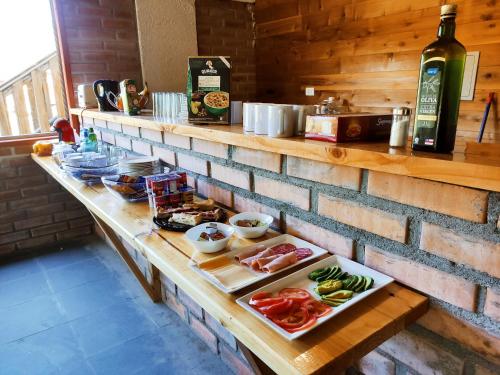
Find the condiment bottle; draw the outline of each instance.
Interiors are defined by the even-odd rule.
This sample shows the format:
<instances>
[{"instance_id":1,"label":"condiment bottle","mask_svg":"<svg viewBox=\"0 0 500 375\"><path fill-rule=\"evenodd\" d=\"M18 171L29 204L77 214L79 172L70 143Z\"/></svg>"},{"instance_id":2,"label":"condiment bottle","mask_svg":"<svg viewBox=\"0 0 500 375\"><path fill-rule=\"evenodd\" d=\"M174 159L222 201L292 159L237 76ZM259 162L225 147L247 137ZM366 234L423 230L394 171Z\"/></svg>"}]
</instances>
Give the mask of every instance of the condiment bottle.
<instances>
[{"instance_id":1,"label":"condiment bottle","mask_svg":"<svg viewBox=\"0 0 500 375\"><path fill-rule=\"evenodd\" d=\"M390 138L389 145L392 147L402 147L406 146L407 142L410 117L411 112L410 108L405 107L393 108L393 120L391 128Z\"/></svg>"}]
</instances>

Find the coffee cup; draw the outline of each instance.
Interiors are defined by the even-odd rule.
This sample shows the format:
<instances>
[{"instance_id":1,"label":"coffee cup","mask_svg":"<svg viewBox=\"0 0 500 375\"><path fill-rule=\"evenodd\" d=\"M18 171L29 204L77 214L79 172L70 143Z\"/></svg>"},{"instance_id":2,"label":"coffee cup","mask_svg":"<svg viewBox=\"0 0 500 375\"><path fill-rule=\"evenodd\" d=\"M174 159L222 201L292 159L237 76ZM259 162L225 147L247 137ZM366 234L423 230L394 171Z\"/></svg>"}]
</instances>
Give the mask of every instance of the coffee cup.
<instances>
[{"instance_id":1,"label":"coffee cup","mask_svg":"<svg viewBox=\"0 0 500 375\"><path fill-rule=\"evenodd\" d=\"M256 135L268 135L268 122L269 116L268 117L269 108L273 105L261 103L257 103L254 108L254 131Z\"/></svg>"},{"instance_id":2,"label":"coffee cup","mask_svg":"<svg viewBox=\"0 0 500 375\"><path fill-rule=\"evenodd\" d=\"M302 135L305 133L306 121L308 115L313 115L316 113L316 109L314 105L293 105L294 116L294 120L295 124L294 135Z\"/></svg>"},{"instance_id":3,"label":"coffee cup","mask_svg":"<svg viewBox=\"0 0 500 375\"><path fill-rule=\"evenodd\" d=\"M254 132L255 128L255 108L259 103L243 103L243 130L246 132Z\"/></svg>"},{"instance_id":4,"label":"coffee cup","mask_svg":"<svg viewBox=\"0 0 500 375\"><path fill-rule=\"evenodd\" d=\"M293 105L271 105L268 109L268 136L276 138L291 137L293 136L295 127Z\"/></svg>"}]
</instances>

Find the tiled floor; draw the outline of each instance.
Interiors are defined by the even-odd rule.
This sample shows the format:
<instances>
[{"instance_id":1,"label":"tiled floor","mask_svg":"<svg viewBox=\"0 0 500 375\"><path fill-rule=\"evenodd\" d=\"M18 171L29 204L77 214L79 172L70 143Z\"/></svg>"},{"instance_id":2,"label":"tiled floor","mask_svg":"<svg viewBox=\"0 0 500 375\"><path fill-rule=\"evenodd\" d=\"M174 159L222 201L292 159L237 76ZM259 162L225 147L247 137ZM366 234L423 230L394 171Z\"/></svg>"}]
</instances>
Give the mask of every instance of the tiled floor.
<instances>
[{"instance_id":1,"label":"tiled floor","mask_svg":"<svg viewBox=\"0 0 500 375\"><path fill-rule=\"evenodd\" d=\"M178 316L162 304L153 304L146 295L116 253L100 240L94 238L82 243L36 257L0 266L0 375L30 374L107 374L227 374L231 371L195 336Z\"/></svg>"}]
</instances>

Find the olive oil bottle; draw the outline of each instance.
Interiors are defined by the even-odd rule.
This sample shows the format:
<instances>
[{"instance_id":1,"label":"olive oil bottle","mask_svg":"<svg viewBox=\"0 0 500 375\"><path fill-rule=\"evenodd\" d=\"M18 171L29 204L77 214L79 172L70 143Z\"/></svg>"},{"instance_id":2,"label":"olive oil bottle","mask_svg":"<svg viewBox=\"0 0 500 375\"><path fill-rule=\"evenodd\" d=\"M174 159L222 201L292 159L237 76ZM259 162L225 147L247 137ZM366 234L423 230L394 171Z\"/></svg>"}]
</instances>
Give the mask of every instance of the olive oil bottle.
<instances>
[{"instance_id":1,"label":"olive oil bottle","mask_svg":"<svg viewBox=\"0 0 500 375\"><path fill-rule=\"evenodd\" d=\"M464 46L455 39L455 19L458 7L454 4L441 6L441 20L438 31L437 40L424 48L421 58L420 72L415 117L412 148L416 150L447 153L452 151L454 147L459 109L466 54Z\"/></svg>"}]
</instances>

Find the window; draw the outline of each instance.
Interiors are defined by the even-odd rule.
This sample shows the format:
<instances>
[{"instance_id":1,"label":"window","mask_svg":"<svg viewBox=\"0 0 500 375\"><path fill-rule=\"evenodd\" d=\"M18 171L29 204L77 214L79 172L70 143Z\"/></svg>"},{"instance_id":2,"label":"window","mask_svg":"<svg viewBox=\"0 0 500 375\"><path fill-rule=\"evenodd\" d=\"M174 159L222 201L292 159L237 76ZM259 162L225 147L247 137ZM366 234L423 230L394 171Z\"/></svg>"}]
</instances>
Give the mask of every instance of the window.
<instances>
[{"instance_id":1,"label":"window","mask_svg":"<svg viewBox=\"0 0 500 375\"><path fill-rule=\"evenodd\" d=\"M58 54L56 50L56 41L53 26L52 13L49 0L19 0L9 3L2 25L5 30L17 30L2 44L2 49L5 55L16 56L11 59L2 59L0 66L0 140L4 137L16 136L50 132L49 120L55 116L67 117L67 111L64 98L64 88ZM19 20L31 27L19 27Z\"/></svg>"}]
</instances>

